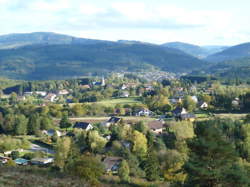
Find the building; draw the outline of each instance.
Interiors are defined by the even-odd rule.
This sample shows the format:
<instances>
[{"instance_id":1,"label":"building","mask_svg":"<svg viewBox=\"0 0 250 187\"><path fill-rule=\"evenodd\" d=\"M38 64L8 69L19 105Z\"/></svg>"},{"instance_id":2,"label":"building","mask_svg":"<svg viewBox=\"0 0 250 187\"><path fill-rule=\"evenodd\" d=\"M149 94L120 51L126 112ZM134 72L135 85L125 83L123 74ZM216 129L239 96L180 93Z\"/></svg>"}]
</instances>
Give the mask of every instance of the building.
<instances>
[{"instance_id":1,"label":"building","mask_svg":"<svg viewBox=\"0 0 250 187\"><path fill-rule=\"evenodd\" d=\"M52 158L34 158L31 160L31 164L36 165L46 165L50 164L54 162L54 159Z\"/></svg>"},{"instance_id":2,"label":"building","mask_svg":"<svg viewBox=\"0 0 250 187\"><path fill-rule=\"evenodd\" d=\"M207 109L208 108L208 104L205 102L200 102L199 104L199 108L202 109Z\"/></svg>"},{"instance_id":3,"label":"building","mask_svg":"<svg viewBox=\"0 0 250 187\"><path fill-rule=\"evenodd\" d=\"M87 122L76 122L74 126L72 127L75 128L81 129L87 131L94 129L93 128L92 124L91 124Z\"/></svg>"},{"instance_id":4,"label":"building","mask_svg":"<svg viewBox=\"0 0 250 187\"><path fill-rule=\"evenodd\" d=\"M55 134L59 137L63 135L62 134L60 131L53 129L48 129L50 130L45 130L42 132L46 135L50 136L54 136Z\"/></svg>"},{"instance_id":5,"label":"building","mask_svg":"<svg viewBox=\"0 0 250 187\"><path fill-rule=\"evenodd\" d=\"M177 107L176 109L172 111L173 116L177 119L175 120L183 120L194 121L195 119L195 115L187 112L185 108Z\"/></svg>"},{"instance_id":6,"label":"building","mask_svg":"<svg viewBox=\"0 0 250 187\"><path fill-rule=\"evenodd\" d=\"M153 114L153 112L148 109L144 108L143 108L141 109L140 109L135 112L135 116L149 116Z\"/></svg>"},{"instance_id":7,"label":"building","mask_svg":"<svg viewBox=\"0 0 250 187\"><path fill-rule=\"evenodd\" d=\"M55 102L57 99L57 95L52 93L48 93L48 94L44 99L50 102Z\"/></svg>"},{"instance_id":8,"label":"building","mask_svg":"<svg viewBox=\"0 0 250 187\"><path fill-rule=\"evenodd\" d=\"M129 92L128 91L124 91L120 93L120 97L125 98L129 97Z\"/></svg>"},{"instance_id":9,"label":"building","mask_svg":"<svg viewBox=\"0 0 250 187\"><path fill-rule=\"evenodd\" d=\"M69 93L69 91L65 89L61 90L59 90L58 93L58 95L68 95Z\"/></svg>"},{"instance_id":10,"label":"building","mask_svg":"<svg viewBox=\"0 0 250 187\"><path fill-rule=\"evenodd\" d=\"M30 161L22 158L18 158L13 161L18 165L28 165L29 162Z\"/></svg>"},{"instance_id":11,"label":"building","mask_svg":"<svg viewBox=\"0 0 250 187\"><path fill-rule=\"evenodd\" d=\"M165 124L163 121L159 120L154 120L156 121L152 121L148 123L148 126L151 131L156 134L162 134L164 128L164 124Z\"/></svg>"},{"instance_id":12,"label":"building","mask_svg":"<svg viewBox=\"0 0 250 187\"><path fill-rule=\"evenodd\" d=\"M112 172L110 173L117 173L119 168L120 162L121 164L122 158L120 157L106 157L103 161L103 162L105 169L106 172L108 173Z\"/></svg>"},{"instance_id":13,"label":"building","mask_svg":"<svg viewBox=\"0 0 250 187\"><path fill-rule=\"evenodd\" d=\"M102 123L102 125L107 126L105 127L110 127L112 125L118 124L121 120L121 118L116 117L112 116L108 121Z\"/></svg>"}]
</instances>

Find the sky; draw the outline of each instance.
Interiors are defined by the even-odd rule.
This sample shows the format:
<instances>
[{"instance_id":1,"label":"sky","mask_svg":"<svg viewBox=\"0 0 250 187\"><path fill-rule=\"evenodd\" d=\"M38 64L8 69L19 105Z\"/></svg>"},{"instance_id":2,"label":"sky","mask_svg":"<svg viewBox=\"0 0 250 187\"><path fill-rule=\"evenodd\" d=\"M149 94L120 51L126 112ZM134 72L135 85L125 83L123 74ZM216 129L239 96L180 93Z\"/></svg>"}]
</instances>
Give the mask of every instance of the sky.
<instances>
[{"instance_id":1,"label":"sky","mask_svg":"<svg viewBox=\"0 0 250 187\"><path fill-rule=\"evenodd\" d=\"M159 44L169 42L179 41L201 45L234 45L246 42L250 42L250 13L249 9L250 5L250 0L150 0L0 0L0 35L15 33L44 32L53 32L71 35L78 37L95 39L110 40L114 41L119 40L134 40L155 43Z\"/></svg>"}]
</instances>

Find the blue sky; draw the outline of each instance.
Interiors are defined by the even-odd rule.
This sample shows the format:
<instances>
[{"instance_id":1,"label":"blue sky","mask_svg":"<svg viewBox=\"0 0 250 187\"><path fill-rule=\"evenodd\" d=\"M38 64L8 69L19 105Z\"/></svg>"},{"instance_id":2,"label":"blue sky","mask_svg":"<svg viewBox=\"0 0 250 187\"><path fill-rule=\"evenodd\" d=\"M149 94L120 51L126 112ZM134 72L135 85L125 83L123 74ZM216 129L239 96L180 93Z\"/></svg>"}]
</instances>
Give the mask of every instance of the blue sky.
<instances>
[{"instance_id":1,"label":"blue sky","mask_svg":"<svg viewBox=\"0 0 250 187\"><path fill-rule=\"evenodd\" d=\"M249 9L250 5L250 1L244 0L141 0L0 0L0 21L1 25L0 34L19 33L46 31L72 35L80 37L97 39L112 40L117 40L121 39L130 40L137 40L155 43L162 43L174 41L179 41L203 45L232 45L245 42L250 42L250 13Z\"/></svg>"}]
</instances>

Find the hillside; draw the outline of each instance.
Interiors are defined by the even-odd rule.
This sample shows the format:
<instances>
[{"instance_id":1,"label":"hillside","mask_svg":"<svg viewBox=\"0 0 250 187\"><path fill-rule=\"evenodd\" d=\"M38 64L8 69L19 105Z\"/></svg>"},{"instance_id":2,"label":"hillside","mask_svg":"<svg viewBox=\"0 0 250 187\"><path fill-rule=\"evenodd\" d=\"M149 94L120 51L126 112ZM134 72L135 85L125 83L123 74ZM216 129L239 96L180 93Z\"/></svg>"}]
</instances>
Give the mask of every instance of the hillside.
<instances>
[{"instance_id":1,"label":"hillside","mask_svg":"<svg viewBox=\"0 0 250 187\"><path fill-rule=\"evenodd\" d=\"M233 60L242 58L246 57L250 57L250 43L245 43L243 44L237 45L229 48L221 52L211 55L206 58L207 61L216 62L220 62L229 60Z\"/></svg>"},{"instance_id":2,"label":"hillside","mask_svg":"<svg viewBox=\"0 0 250 187\"><path fill-rule=\"evenodd\" d=\"M217 63L215 65L211 65L210 67L206 69L206 72L210 74L213 74L222 78L226 78L233 79L237 78L246 79L250 79L250 57L246 57L246 58L239 59L226 61Z\"/></svg>"},{"instance_id":3,"label":"hillside","mask_svg":"<svg viewBox=\"0 0 250 187\"><path fill-rule=\"evenodd\" d=\"M200 46L186 43L180 42L172 42L168 43L162 44L163 47L168 47L178 49L188 54L198 58L203 58L207 57L207 56L221 51L225 49L227 47L223 46Z\"/></svg>"},{"instance_id":4,"label":"hillside","mask_svg":"<svg viewBox=\"0 0 250 187\"><path fill-rule=\"evenodd\" d=\"M48 32L35 32L33 33L16 34L12 34L4 35L0 36L0 49L7 49L20 47L29 45L40 44L45 44L49 45L58 44L93 44L105 42L109 42L108 41L96 40L81 38L79 38L71 36L59 34Z\"/></svg>"},{"instance_id":5,"label":"hillside","mask_svg":"<svg viewBox=\"0 0 250 187\"><path fill-rule=\"evenodd\" d=\"M33 80L62 79L86 75L100 75L108 72L117 71L134 71L151 70L156 68L165 71L182 73L191 71L200 68L204 65L204 62L200 60L175 49L160 47L162 46L143 44L129 44L106 42L100 42L102 43L90 44L66 44L48 45L46 44L32 45L11 49L0 50L0 74L9 78Z\"/></svg>"}]
</instances>

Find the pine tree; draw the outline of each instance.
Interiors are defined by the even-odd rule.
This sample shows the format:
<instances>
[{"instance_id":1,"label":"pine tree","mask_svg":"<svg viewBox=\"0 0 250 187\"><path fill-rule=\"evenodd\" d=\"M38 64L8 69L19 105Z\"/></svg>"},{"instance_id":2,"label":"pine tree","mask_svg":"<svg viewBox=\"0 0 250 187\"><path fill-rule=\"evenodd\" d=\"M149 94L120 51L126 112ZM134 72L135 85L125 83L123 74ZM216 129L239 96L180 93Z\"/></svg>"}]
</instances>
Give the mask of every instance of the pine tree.
<instances>
[{"instance_id":1,"label":"pine tree","mask_svg":"<svg viewBox=\"0 0 250 187\"><path fill-rule=\"evenodd\" d=\"M71 125L71 124L68 118L68 115L66 114L65 113L62 117L61 121L60 122L60 128L66 128L66 129L72 126Z\"/></svg>"},{"instance_id":2,"label":"pine tree","mask_svg":"<svg viewBox=\"0 0 250 187\"><path fill-rule=\"evenodd\" d=\"M190 149L190 153L189 158L184 167L184 168L188 175L186 183L192 186L199 185L197 186L211 187L221 185L227 185L227 180L225 177L229 171L230 172L233 165L237 160L237 156L233 145L226 137L217 125L218 124L211 124L211 122L209 126L206 122L204 122L197 125L196 129L196 137L188 143Z\"/></svg>"},{"instance_id":3,"label":"pine tree","mask_svg":"<svg viewBox=\"0 0 250 187\"><path fill-rule=\"evenodd\" d=\"M150 181L154 181L158 179L159 177L159 162L156 154L153 150L149 150L149 152L147 156L147 158L145 162L145 168L146 178Z\"/></svg>"},{"instance_id":4,"label":"pine tree","mask_svg":"<svg viewBox=\"0 0 250 187\"><path fill-rule=\"evenodd\" d=\"M123 182L128 183L130 180L130 175L129 177L130 172L130 169L128 164L126 160L123 160L120 165L118 172L118 176L120 177L121 182Z\"/></svg>"}]
</instances>

